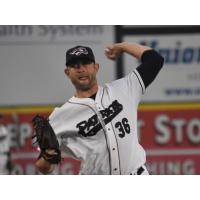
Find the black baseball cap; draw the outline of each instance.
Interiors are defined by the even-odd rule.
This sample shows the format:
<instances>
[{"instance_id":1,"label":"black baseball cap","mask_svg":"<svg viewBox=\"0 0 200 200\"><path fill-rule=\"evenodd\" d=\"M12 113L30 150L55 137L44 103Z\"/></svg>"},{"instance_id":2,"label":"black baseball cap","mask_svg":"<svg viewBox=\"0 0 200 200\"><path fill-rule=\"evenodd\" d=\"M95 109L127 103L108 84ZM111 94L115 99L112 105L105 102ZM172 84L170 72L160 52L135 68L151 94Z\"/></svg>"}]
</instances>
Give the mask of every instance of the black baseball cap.
<instances>
[{"instance_id":1,"label":"black baseball cap","mask_svg":"<svg viewBox=\"0 0 200 200\"><path fill-rule=\"evenodd\" d=\"M80 63L78 62L84 61L95 62L95 57L91 48L86 46L76 46L72 48L71 47L68 51L67 49L66 56L66 66L69 66L71 64Z\"/></svg>"}]
</instances>

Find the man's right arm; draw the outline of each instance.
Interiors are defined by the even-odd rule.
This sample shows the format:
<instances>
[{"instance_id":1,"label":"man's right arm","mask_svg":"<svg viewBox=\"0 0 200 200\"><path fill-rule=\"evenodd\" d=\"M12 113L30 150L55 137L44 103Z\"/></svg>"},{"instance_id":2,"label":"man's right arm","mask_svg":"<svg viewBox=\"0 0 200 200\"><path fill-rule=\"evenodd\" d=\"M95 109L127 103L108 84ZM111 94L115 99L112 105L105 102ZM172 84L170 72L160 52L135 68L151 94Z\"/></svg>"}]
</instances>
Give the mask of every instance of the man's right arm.
<instances>
[{"instance_id":1,"label":"man's right arm","mask_svg":"<svg viewBox=\"0 0 200 200\"><path fill-rule=\"evenodd\" d=\"M127 53L132 56L140 60L141 60L142 63L136 68L142 79L146 88L148 87L155 78L162 67L165 59L154 50L147 46L144 46L139 44L122 42L123 43L117 43L111 46L108 46L105 53L108 58L112 60L116 60L122 53Z\"/></svg>"},{"instance_id":2,"label":"man's right arm","mask_svg":"<svg viewBox=\"0 0 200 200\"><path fill-rule=\"evenodd\" d=\"M122 53L126 53L136 58L137 59L141 59L142 56L144 52L151 49L150 47L134 43L121 42L123 43L116 43L107 47L105 51L106 57L112 60L116 60Z\"/></svg>"}]
</instances>

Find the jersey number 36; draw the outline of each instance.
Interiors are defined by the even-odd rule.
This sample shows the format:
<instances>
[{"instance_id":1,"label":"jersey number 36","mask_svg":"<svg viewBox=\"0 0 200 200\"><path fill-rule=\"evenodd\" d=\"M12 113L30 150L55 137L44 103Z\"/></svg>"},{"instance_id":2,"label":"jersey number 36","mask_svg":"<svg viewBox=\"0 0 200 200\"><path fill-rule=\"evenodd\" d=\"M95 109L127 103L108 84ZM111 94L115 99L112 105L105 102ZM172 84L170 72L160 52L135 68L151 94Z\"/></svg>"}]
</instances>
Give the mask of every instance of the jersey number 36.
<instances>
[{"instance_id":1,"label":"jersey number 36","mask_svg":"<svg viewBox=\"0 0 200 200\"><path fill-rule=\"evenodd\" d=\"M119 135L118 133L119 137L123 138L124 137L125 137L126 132L128 135L130 132L130 126L128 122L128 119L127 118L123 118L121 122L120 121L116 122L115 127L116 128L117 128L120 133Z\"/></svg>"}]
</instances>

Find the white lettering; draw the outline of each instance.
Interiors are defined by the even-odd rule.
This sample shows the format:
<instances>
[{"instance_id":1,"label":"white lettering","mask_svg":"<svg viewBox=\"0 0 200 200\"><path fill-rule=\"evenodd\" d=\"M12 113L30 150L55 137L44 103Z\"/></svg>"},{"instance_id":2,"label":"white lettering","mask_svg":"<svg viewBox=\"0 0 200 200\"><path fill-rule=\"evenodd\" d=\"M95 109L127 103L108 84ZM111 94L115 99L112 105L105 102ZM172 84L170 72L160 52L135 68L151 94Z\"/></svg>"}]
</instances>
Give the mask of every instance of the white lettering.
<instances>
[{"instance_id":1,"label":"white lettering","mask_svg":"<svg viewBox=\"0 0 200 200\"><path fill-rule=\"evenodd\" d=\"M8 124L7 127L10 133L11 137L11 147L16 147L25 145L26 139L29 139L27 138L31 137L32 132L32 128L30 124L28 123L21 123L20 125L12 124Z\"/></svg>"},{"instance_id":2,"label":"white lettering","mask_svg":"<svg viewBox=\"0 0 200 200\"><path fill-rule=\"evenodd\" d=\"M155 120L156 133L155 139L157 143L162 144L167 144L165 143L169 142L170 138L170 129L168 128L169 122L170 121L167 115L162 115L158 116Z\"/></svg>"},{"instance_id":3,"label":"white lettering","mask_svg":"<svg viewBox=\"0 0 200 200\"><path fill-rule=\"evenodd\" d=\"M186 123L184 119L174 119L172 122L173 127L174 125L175 131L175 139L176 143L181 143L183 140L183 127L185 124Z\"/></svg>"},{"instance_id":4,"label":"white lettering","mask_svg":"<svg viewBox=\"0 0 200 200\"><path fill-rule=\"evenodd\" d=\"M191 142L195 144L200 142L200 119L192 119L189 123L187 128L188 138L189 138Z\"/></svg>"},{"instance_id":5,"label":"white lettering","mask_svg":"<svg viewBox=\"0 0 200 200\"><path fill-rule=\"evenodd\" d=\"M159 175L164 175L162 174L169 175L192 175L196 173L195 166L195 162L192 160L188 159L183 161L178 160L172 161L173 160L165 161L158 161L148 162L147 164L147 168L150 174Z\"/></svg>"},{"instance_id":6,"label":"white lettering","mask_svg":"<svg viewBox=\"0 0 200 200\"><path fill-rule=\"evenodd\" d=\"M180 118L178 118L170 119L169 116L165 115L160 115L155 118L155 124L154 122L155 130L155 139L156 143L165 145L171 141L171 142L175 142L176 144L180 144L184 142L184 140L188 140L190 143L194 144L198 144L200 141L200 119L197 118L188 120ZM139 129L141 135L141 130L140 124Z\"/></svg>"}]
</instances>

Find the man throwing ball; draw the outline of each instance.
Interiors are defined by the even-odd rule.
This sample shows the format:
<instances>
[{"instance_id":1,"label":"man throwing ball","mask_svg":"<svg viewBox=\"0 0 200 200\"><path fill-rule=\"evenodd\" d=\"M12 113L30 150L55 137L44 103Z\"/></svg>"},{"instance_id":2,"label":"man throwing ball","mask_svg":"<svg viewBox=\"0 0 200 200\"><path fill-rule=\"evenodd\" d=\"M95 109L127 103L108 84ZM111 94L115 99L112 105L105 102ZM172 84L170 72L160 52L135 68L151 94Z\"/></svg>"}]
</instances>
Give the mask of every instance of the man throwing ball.
<instances>
[{"instance_id":1,"label":"man throwing ball","mask_svg":"<svg viewBox=\"0 0 200 200\"><path fill-rule=\"evenodd\" d=\"M103 86L99 86L96 78L100 65L95 61L95 57L91 48L84 46L77 46L68 50L66 54L66 67L64 71L66 75L71 81L75 88L74 95L64 104L60 107L55 109L49 117L48 122L50 128L45 130L45 134L48 134L48 130L56 135L58 143L55 145L44 145L42 151L36 163L36 167L44 174L51 173L54 169L55 165L59 163L62 152L72 157L81 161L81 166L79 174L93 174L128 175L138 175L149 174L145 166L146 156L144 149L138 142L137 127L137 109L142 95L155 78L163 65L164 59L154 50L146 46L124 42L114 44L106 48L105 53L108 59L114 60L118 59L121 54L126 53L141 61L140 65L135 67L129 74L122 78L106 84Z\"/></svg>"}]
</instances>

